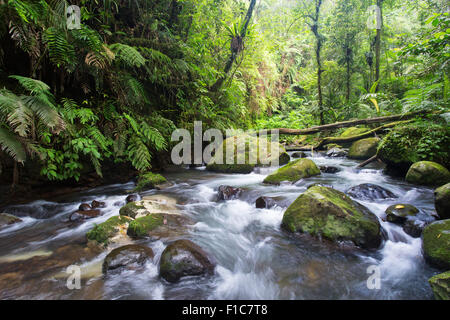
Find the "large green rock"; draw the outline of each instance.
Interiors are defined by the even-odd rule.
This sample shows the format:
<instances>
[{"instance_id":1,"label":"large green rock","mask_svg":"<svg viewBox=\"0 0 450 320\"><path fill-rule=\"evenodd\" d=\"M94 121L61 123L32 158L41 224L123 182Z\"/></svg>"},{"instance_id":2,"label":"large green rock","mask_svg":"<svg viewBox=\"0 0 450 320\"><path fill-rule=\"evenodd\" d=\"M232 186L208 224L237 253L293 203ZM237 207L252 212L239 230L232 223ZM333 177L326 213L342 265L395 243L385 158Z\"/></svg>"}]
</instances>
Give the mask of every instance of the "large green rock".
<instances>
[{"instance_id":1,"label":"large green rock","mask_svg":"<svg viewBox=\"0 0 450 320\"><path fill-rule=\"evenodd\" d=\"M428 280L429 283L433 291L436 300L450 300L450 271L448 271L434 276Z\"/></svg>"},{"instance_id":2,"label":"large green rock","mask_svg":"<svg viewBox=\"0 0 450 320\"><path fill-rule=\"evenodd\" d=\"M139 175L138 179L137 184L134 190L135 192L139 192L148 189L154 189L163 184L167 182L166 178L159 174L157 174L150 172L148 172L143 174Z\"/></svg>"},{"instance_id":3,"label":"large green rock","mask_svg":"<svg viewBox=\"0 0 450 320\"><path fill-rule=\"evenodd\" d=\"M439 164L434 162L428 161L420 161L412 165L408 171L406 177L406 181L411 183L423 185L438 186L445 184L450 182L450 172L446 168Z\"/></svg>"},{"instance_id":4,"label":"large green rock","mask_svg":"<svg viewBox=\"0 0 450 320\"><path fill-rule=\"evenodd\" d=\"M303 178L307 178L313 176L322 174L320 170L312 160L308 159L300 159L293 161L283 167L280 168L276 171L270 175L265 178L263 182L269 184L273 184L278 185L284 181L295 182Z\"/></svg>"},{"instance_id":5,"label":"large green rock","mask_svg":"<svg viewBox=\"0 0 450 320\"><path fill-rule=\"evenodd\" d=\"M189 240L177 240L166 247L161 256L160 263L160 275L166 280L170 282L177 282L181 278L187 276L196 276L213 273L215 267L215 263L203 249L191 241Z\"/></svg>"},{"instance_id":6,"label":"large green rock","mask_svg":"<svg viewBox=\"0 0 450 320\"><path fill-rule=\"evenodd\" d=\"M87 239L96 243L100 245L106 246L111 243L112 239L113 238L120 234L120 230L124 230L127 228L128 224L132 219L126 216L115 216L110 218L101 224L97 225L87 233Z\"/></svg>"},{"instance_id":7,"label":"large green rock","mask_svg":"<svg viewBox=\"0 0 450 320\"><path fill-rule=\"evenodd\" d=\"M218 152L208 163L206 169L210 171L224 173L239 173L244 174L252 172L255 167L264 166L269 166L277 161L280 166L286 164L290 161L290 157L283 146L276 142L271 142L262 137L255 137L248 135L244 135L240 136L236 136L225 139L219 149L222 150L222 158ZM227 145L229 145L234 143L234 153L230 155L227 155ZM256 152L251 154L256 158L251 158L249 153L256 149ZM238 157L238 150L244 150L244 152ZM260 145L262 150L267 152L258 152ZM262 156L265 154L264 159Z\"/></svg>"},{"instance_id":8,"label":"large green rock","mask_svg":"<svg viewBox=\"0 0 450 320\"><path fill-rule=\"evenodd\" d=\"M425 259L432 265L439 268L448 269L450 268L450 218L445 220L435 221L424 228L422 236L423 236L423 250Z\"/></svg>"},{"instance_id":9,"label":"large green rock","mask_svg":"<svg viewBox=\"0 0 450 320\"><path fill-rule=\"evenodd\" d=\"M377 155L387 166L389 172L400 176L404 176L412 164L423 160L436 162L446 166L450 166L450 126L446 125L420 121L404 125L397 126L388 134L384 137L379 145Z\"/></svg>"},{"instance_id":10,"label":"large green rock","mask_svg":"<svg viewBox=\"0 0 450 320\"><path fill-rule=\"evenodd\" d=\"M308 233L312 235L326 238L332 241L350 240L356 245L365 248L378 248L382 241L381 228L378 218L365 207L349 198L348 196L341 192L327 187L313 186L295 200L288 208L284 214L282 221L282 227L289 232L295 232Z\"/></svg>"},{"instance_id":11,"label":"large green rock","mask_svg":"<svg viewBox=\"0 0 450 320\"><path fill-rule=\"evenodd\" d=\"M351 145L348 155L348 157L352 159L365 160L370 158L374 156L377 152L377 148L380 141L380 139L378 138L366 138L368 139L364 139L356 141Z\"/></svg>"},{"instance_id":12,"label":"large green rock","mask_svg":"<svg viewBox=\"0 0 450 320\"><path fill-rule=\"evenodd\" d=\"M390 222L395 223L401 224L405 222L410 217L416 216L416 215L419 211L417 208L411 205L407 204L395 204L397 205L392 205L387 208L385 212L386 214L386 220Z\"/></svg>"},{"instance_id":13,"label":"large green rock","mask_svg":"<svg viewBox=\"0 0 450 320\"><path fill-rule=\"evenodd\" d=\"M434 193L435 197L435 205L436 211L441 219L449 219L450 217L450 183L448 183L436 189Z\"/></svg>"}]
</instances>

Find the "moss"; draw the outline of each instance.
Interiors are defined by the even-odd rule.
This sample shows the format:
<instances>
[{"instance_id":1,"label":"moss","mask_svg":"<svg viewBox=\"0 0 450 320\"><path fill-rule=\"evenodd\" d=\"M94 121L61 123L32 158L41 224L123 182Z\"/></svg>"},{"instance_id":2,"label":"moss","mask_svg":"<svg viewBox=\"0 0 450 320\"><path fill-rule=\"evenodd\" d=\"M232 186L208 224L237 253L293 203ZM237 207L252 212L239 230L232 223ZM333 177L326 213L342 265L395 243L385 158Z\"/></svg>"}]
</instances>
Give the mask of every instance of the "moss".
<instances>
[{"instance_id":1,"label":"moss","mask_svg":"<svg viewBox=\"0 0 450 320\"><path fill-rule=\"evenodd\" d=\"M164 218L163 214L152 214L136 219L131 222L128 227L127 234L132 237L143 237L148 236L149 232L155 229L164 224Z\"/></svg>"},{"instance_id":2,"label":"moss","mask_svg":"<svg viewBox=\"0 0 450 320\"><path fill-rule=\"evenodd\" d=\"M436 300L450 300L450 271L448 271L434 276L428 280L429 283L433 291Z\"/></svg>"},{"instance_id":3,"label":"moss","mask_svg":"<svg viewBox=\"0 0 450 320\"><path fill-rule=\"evenodd\" d=\"M295 182L301 179L321 174L320 170L312 160L308 159L300 159L293 161L283 167L279 168L276 172L266 177L263 182L269 184L278 184L283 181Z\"/></svg>"},{"instance_id":4,"label":"moss","mask_svg":"<svg viewBox=\"0 0 450 320\"><path fill-rule=\"evenodd\" d=\"M136 188L135 187L134 192L138 192L147 189L153 189L157 185L167 182L166 178L165 178L159 174L156 174L151 172L147 172L147 173L142 174L139 176Z\"/></svg>"},{"instance_id":5,"label":"moss","mask_svg":"<svg viewBox=\"0 0 450 320\"><path fill-rule=\"evenodd\" d=\"M365 127L349 127L351 128L347 128L340 136L341 137L348 137L357 135L362 134L370 130L369 128Z\"/></svg>"},{"instance_id":6,"label":"moss","mask_svg":"<svg viewBox=\"0 0 450 320\"><path fill-rule=\"evenodd\" d=\"M280 165L284 165L290 161L290 157L284 148L279 143L267 141L265 138L258 138L246 135L248 136L236 136L226 139L218 149L222 149L222 158L220 159L220 153L217 153L211 160L206 167L209 171L225 173L251 173L256 166L267 166L272 164L277 161ZM234 152L229 159L226 158L227 154L227 144L234 143ZM259 150L261 143L267 143L264 153L260 153ZM254 150L257 151L256 159L250 159L250 151ZM243 150L244 152L242 159L238 159L238 150ZM274 148L278 148L279 152L272 152ZM238 160L241 160L242 164L238 164ZM264 158L262 158L262 154L266 154Z\"/></svg>"},{"instance_id":7,"label":"moss","mask_svg":"<svg viewBox=\"0 0 450 320\"><path fill-rule=\"evenodd\" d=\"M348 155L349 158L354 159L365 160L370 158L376 154L377 152L377 148L380 141L380 139L378 138L366 138L368 139L364 139L356 141L351 145Z\"/></svg>"},{"instance_id":8,"label":"moss","mask_svg":"<svg viewBox=\"0 0 450 320\"><path fill-rule=\"evenodd\" d=\"M408 182L413 183L424 185L437 186L445 184L450 182L450 172L446 168L439 164L434 162L428 161L419 161L421 162L414 163L407 172L406 179Z\"/></svg>"},{"instance_id":9,"label":"moss","mask_svg":"<svg viewBox=\"0 0 450 320\"><path fill-rule=\"evenodd\" d=\"M378 247L381 240L381 227L376 217L366 208L351 199L343 193L327 187L314 186L310 188L296 199L286 211L283 217L282 223L282 227L291 232L297 232L308 233L315 236L322 236L332 241L349 240L353 241L357 245L369 248Z\"/></svg>"},{"instance_id":10,"label":"moss","mask_svg":"<svg viewBox=\"0 0 450 320\"><path fill-rule=\"evenodd\" d=\"M436 211L441 219L446 219L450 218L450 183L448 183L436 189L434 193L435 195L435 205Z\"/></svg>"},{"instance_id":11,"label":"moss","mask_svg":"<svg viewBox=\"0 0 450 320\"><path fill-rule=\"evenodd\" d=\"M135 202L130 202L124 206L119 210L119 214L122 216L127 216L133 218L135 218L139 210L145 209L145 207L141 205L139 205Z\"/></svg>"},{"instance_id":12,"label":"moss","mask_svg":"<svg viewBox=\"0 0 450 320\"><path fill-rule=\"evenodd\" d=\"M129 222L130 218L122 216L115 216L110 218L106 221L96 226L87 233L87 239L90 240L96 241L97 243L106 245L109 243L109 239L115 235L118 231L117 227L124 224Z\"/></svg>"},{"instance_id":13,"label":"moss","mask_svg":"<svg viewBox=\"0 0 450 320\"><path fill-rule=\"evenodd\" d=\"M379 145L378 150L378 155L380 159L388 165L388 168L393 169L404 175L412 164L422 160L433 161L448 167L450 164L450 127L446 125L436 124L428 122L415 122L410 124L395 127L389 134L385 136Z\"/></svg>"},{"instance_id":14,"label":"moss","mask_svg":"<svg viewBox=\"0 0 450 320\"><path fill-rule=\"evenodd\" d=\"M448 220L443 220L434 222L426 227L423 231L423 248L425 259L431 264L439 268L450 268L450 219L446 219Z\"/></svg>"}]
</instances>

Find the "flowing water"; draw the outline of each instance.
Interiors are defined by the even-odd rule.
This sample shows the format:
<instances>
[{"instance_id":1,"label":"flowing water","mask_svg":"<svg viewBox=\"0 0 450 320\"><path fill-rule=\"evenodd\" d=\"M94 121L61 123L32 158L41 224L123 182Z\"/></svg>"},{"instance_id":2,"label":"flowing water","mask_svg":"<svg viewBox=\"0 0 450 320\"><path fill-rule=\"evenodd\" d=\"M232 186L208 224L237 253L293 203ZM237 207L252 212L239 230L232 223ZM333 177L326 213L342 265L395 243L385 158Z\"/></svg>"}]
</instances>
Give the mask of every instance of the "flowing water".
<instances>
[{"instance_id":1,"label":"flowing water","mask_svg":"<svg viewBox=\"0 0 450 320\"><path fill-rule=\"evenodd\" d=\"M86 248L85 235L88 230L118 213L134 183L107 186L50 201L37 201L24 205L13 206L4 211L24 217L22 222L0 230L0 298L7 299L432 299L433 295L427 280L438 271L426 265L421 250L421 239L409 236L399 226L383 221L384 211L390 204L409 203L420 209L422 218L432 220L434 213L433 189L411 185L383 174L381 168L355 169L358 162L342 158L326 158L319 154L309 155L318 165L332 165L342 170L335 174L327 174L302 180L293 185L270 186L261 184L265 177L277 168L265 168L248 175L211 173L202 168L190 169L182 168L166 174L173 186L163 191L150 191L145 194L161 194L177 199L179 209L194 221L187 237L205 249L217 262L215 275L207 277L188 277L175 284L169 284L158 277L158 260L167 243L160 241L140 240L155 251L155 258L142 269L131 270L105 277L101 273L101 263L108 252L93 252ZM375 183L394 192L399 198L394 200L360 201L380 218L380 222L387 232L388 239L377 251L366 251L343 244L339 246L306 236L291 235L279 228L285 209L310 185L317 182L328 184L341 191L362 183ZM68 217L81 203L94 200L104 201L107 205L102 216L78 224L68 223ZM217 189L221 184L245 188L239 200L216 202ZM81 265L81 289L68 290L66 267L71 264ZM255 209L255 199L262 195L280 198L282 206L269 209ZM381 289L368 289L367 282L369 276L368 267L374 265L380 268Z\"/></svg>"}]
</instances>

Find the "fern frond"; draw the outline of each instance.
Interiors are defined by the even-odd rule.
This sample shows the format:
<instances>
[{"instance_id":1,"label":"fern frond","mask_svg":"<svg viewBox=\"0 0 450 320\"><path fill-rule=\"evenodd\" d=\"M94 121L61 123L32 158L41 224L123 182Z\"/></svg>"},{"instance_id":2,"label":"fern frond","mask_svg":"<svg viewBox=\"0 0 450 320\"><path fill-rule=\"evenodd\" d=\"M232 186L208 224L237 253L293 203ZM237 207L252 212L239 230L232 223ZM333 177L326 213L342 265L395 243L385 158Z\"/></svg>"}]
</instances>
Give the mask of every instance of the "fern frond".
<instances>
[{"instance_id":1,"label":"fern frond","mask_svg":"<svg viewBox=\"0 0 450 320\"><path fill-rule=\"evenodd\" d=\"M22 145L16 136L4 128L0 128L0 144L2 151L6 152L10 156L17 162L23 163L26 159L26 154L24 149Z\"/></svg>"},{"instance_id":2,"label":"fern frond","mask_svg":"<svg viewBox=\"0 0 450 320\"><path fill-rule=\"evenodd\" d=\"M120 43L116 43L109 46L111 50L115 55L116 59L119 59L121 62L130 67L140 67L144 65L146 61L144 57L133 47Z\"/></svg>"},{"instance_id":3,"label":"fern frond","mask_svg":"<svg viewBox=\"0 0 450 320\"><path fill-rule=\"evenodd\" d=\"M140 171L148 171L151 167L151 161L152 157L147 147L143 141L139 137L135 136L130 140L128 151L129 159L135 168Z\"/></svg>"},{"instance_id":4,"label":"fern frond","mask_svg":"<svg viewBox=\"0 0 450 320\"><path fill-rule=\"evenodd\" d=\"M28 91L32 94L34 95L39 94L50 94L50 87L45 83L39 80L34 79L26 77L16 75L12 75L8 78L16 79L23 88Z\"/></svg>"}]
</instances>

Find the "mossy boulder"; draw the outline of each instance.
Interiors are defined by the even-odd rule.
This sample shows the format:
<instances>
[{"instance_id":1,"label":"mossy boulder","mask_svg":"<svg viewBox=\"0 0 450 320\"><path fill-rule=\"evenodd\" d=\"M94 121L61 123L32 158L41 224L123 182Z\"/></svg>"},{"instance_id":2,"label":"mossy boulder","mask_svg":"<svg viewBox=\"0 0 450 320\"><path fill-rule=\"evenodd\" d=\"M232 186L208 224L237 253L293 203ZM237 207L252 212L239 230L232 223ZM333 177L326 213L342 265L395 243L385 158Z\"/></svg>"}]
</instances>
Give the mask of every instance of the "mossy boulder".
<instances>
[{"instance_id":1,"label":"mossy boulder","mask_svg":"<svg viewBox=\"0 0 450 320\"><path fill-rule=\"evenodd\" d=\"M161 256L159 269L161 277L168 281L173 283L179 281L181 277L190 276L197 276L214 273L215 263L203 249L191 241L189 240L177 240L166 247Z\"/></svg>"},{"instance_id":2,"label":"mossy boulder","mask_svg":"<svg viewBox=\"0 0 450 320\"><path fill-rule=\"evenodd\" d=\"M365 127L352 127L345 129L343 133L339 136L343 138L359 135L362 134L370 130L371 129L369 129Z\"/></svg>"},{"instance_id":3,"label":"mossy boulder","mask_svg":"<svg viewBox=\"0 0 450 320\"><path fill-rule=\"evenodd\" d=\"M149 237L156 240L157 239L179 236L185 233L187 224L188 225L193 223L186 217L181 215L175 214L154 213L138 218L130 222L126 234L132 238L138 238Z\"/></svg>"},{"instance_id":4,"label":"mossy boulder","mask_svg":"<svg viewBox=\"0 0 450 320\"><path fill-rule=\"evenodd\" d=\"M435 199L435 205L436 211L441 219L449 219L450 217L450 183L448 183L436 189L434 193Z\"/></svg>"},{"instance_id":5,"label":"mossy boulder","mask_svg":"<svg viewBox=\"0 0 450 320\"><path fill-rule=\"evenodd\" d=\"M428 280L429 283L433 291L436 300L450 300L450 271L448 271L434 276Z\"/></svg>"},{"instance_id":6,"label":"mossy boulder","mask_svg":"<svg viewBox=\"0 0 450 320\"><path fill-rule=\"evenodd\" d=\"M446 125L427 122L416 122L408 124L396 126L391 132L384 137L379 145L377 155L387 166L387 171L396 175L404 176L412 164L423 160L437 162L447 167L450 166L450 126Z\"/></svg>"},{"instance_id":7,"label":"mossy boulder","mask_svg":"<svg viewBox=\"0 0 450 320\"><path fill-rule=\"evenodd\" d=\"M124 232L128 226L128 224L132 219L126 216L115 216L110 218L104 222L98 225L95 225L94 228L89 231L86 236L88 240L93 241L100 245L106 246L112 242L112 239L119 235L122 230Z\"/></svg>"},{"instance_id":8,"label":"mossy boulder","mask_svg":"<svg viewBox=\"0 0 450 320\"><path fill-rule=\"evenodd\" d=\"M377 152L377 148L380 141L380 139L378 138L366 138L368 139L364 139L356 141L352 144L349 150L348 157L352 159L365 160L370 158L374 156Z\"/></svg>"},{"instance_id":9,"label":"mossy boulder","mask_svg":"<svg viewBox=\"0 0 450 320\"><path fill-rule=\"evenodd\" d=\"M423 236L423 250L425 259L432 265L439 268L448 269L450 268L450 218L445 220L435 221L424 228L422 236Z\"/></svg>"},{"instance_id":10,"label":"mossy boulder","mask_svg":"<svg viewBox=\"0 0 450 320\"><path fill-rule=\"evenodd\" d=\"M390 222L395 223L401 224L405 222L408 218L408 217L412 217L416 215L419 211L417 208L411 205L407 204L395 204L397 205L392 205L387 208L385 212L386 214L386 220Z\"/></svg>"},{"instance_id":11,"label":"mossy boulder","mask_svg":"<svg viewBox=\"0 0 450 320\"><path fill-rule=\"evenodd\" d=\"M137 201L128 203L120 209L119 214L122 216L127 216L132 218L136 218L148 215L154 213L159 213L178 214L179 212L176 206L176 200L172 198L166 196L160 195L143 196L142 200Z\"/></svg>"},{"instance_id":12,"label":"mossy boulder","mask_svg":"<svg viewBox=\"0 0 450 320\"><path fill-rule=\"evenodd\" d=\"M14 224L22 221L21 219L15 216L5 213L0 213L0 228L6 226Z\"/></svg>"},{"instance_id":13,"label":"mossy boulder","mask_svg":"<svg viewBox=\"0 0 450 320\"><path fill-rule=\"evenodd\" d=\"M248 135L243 135L241 136L235 136L225 139L220 147L218 148L222 150L222 156L219 151L209 162L206 167L207 170L215 172L226 173L237 173L244 174L251 173L255 167L268 166L275 164L282 165L286 164L290 161L290 157L283 146L276 142L272 142L262 137L256 137ZM231 154L227 154L227 146L232 144L234 145L234 152ZM241 153L237 151L243 151Z\"/></svg>"},{"instance_id":14,"label":"mossy boulder","mask_svg":"<svg viewBox=\"0 0 450 320\"><path fill-rule=\"evenodd\" d=\"M450 182L450 172L443 166L437 163L429 161L419 161L421 162L414 163L407 172L406 179L408 182L421 185L438 186L443 185Z\"/></svg>"},{"instance_id":15,"label":"mossy boulder","mask_svg":"<svg viewBox=\"0 0 450 320\"><path fill-rule=\"evenodd\" d=\"M301 179L321 174L321 171L313 161L309 159L299 159L294 161L293 161L283 167L280 168L276 171L265 178L263 182L269 184L273 184L278 185L284 181L295 182Z\"/></svg>"},{"instance_id":16,"label":"mossy boulder","mask_svg":"<svg viewBox=\"0 0 450 320\"><path fill-rule=\"evenodd\" d=\"M158 185L161 185L168 182L167 181L162 175L150 172L146 172L148 173L141 174L138 178L137 184L134 190L134 192L139 192L148 189L154 189L158 187Z\"/></svg>"},{"instance_id":17,"label":"mossy boulder","mask_svg":"<svg viewBox=\"0 0 450 320\"><path fill-rule=\"evenodd\" d=\"M332 241L352 241L354 244L363 248L378 248L382 242L381 228L380 224L376 216L365 207L351 199L343 193L334 189L320 186L313 186L295 200L288 208L284 214L282 221L282 227L286 230L293 233L297 232L306 233L319 237L323 237Z\"/></svg>"},{"instance_id":18,"label":"mossy boulder","mask_svg":"<svg viewBox=\"0 0 450 320\"><path fill-rule=\"evenodd\" d=\"M122 246L111 251L105 258L102 266L102 270L104 274L116 270L126 268L133 268L136 266L141 266L146 262L154 257L153 249L140 245L131 244L131 245Z\"/></svg>"}]
</instances>

